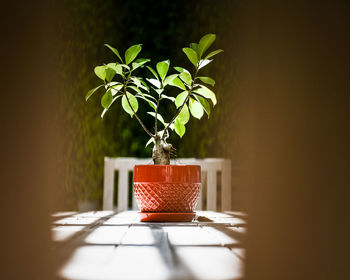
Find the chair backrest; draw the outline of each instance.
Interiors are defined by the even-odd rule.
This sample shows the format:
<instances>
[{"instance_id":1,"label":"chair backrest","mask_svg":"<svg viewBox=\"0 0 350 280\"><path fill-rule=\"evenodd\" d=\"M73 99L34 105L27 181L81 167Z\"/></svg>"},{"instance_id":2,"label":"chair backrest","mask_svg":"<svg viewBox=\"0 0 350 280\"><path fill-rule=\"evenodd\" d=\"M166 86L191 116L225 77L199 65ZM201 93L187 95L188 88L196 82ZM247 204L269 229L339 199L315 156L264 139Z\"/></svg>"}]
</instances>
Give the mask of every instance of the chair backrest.
<instances>
[{"instance_id":1,"label":"chair backrest","mask_svg":"<svg viewBox=\"0 0 350 280\"><path fill-rule=\"evenodd\" d=\"M213 158L198 159L190 158L180 158L171 163L180 164L193 164L201 166L202 176L202 187L199 202L196 209L199 210L203 209L216 211L218 202L221 197L221 211L226 211L231 210L231 160L227 159ZM118 192L117 211L123 211L128 209L128 202L129 186L133 187L129 179L130 172L133 172L133 169L136 164L152 164L152 159L124 158L126 157L113 158L105 157L104 162L104 182L103 205L103 210L114 210L115 206L113 205L114 195L114 185L115 171L118 171ZM132 209L137 210L138 208L134 194L132 196ZM218 191L218 186L221 186L219 193ZM216 195L221 193L220 198ZM202 190L206 191L204 194Z\"/></svg>"}]
</instances>

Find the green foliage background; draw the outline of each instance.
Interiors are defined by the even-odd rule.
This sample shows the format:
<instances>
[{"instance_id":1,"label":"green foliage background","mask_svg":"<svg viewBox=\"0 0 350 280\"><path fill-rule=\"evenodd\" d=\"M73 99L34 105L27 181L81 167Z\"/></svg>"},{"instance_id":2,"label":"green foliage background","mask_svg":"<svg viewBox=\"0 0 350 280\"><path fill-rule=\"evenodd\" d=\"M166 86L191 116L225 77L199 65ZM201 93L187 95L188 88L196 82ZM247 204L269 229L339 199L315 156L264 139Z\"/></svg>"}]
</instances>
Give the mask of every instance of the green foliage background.
<instances>
[{"instance_id":1,"label":"green foliage background","mask_svg":"<svg viewBox=\"0 0 350 280\"><path fill-rule=\"evenodd\" d=\"M135 119L126 114L117 102L102 121L100 117L102 110L100 99L94 96L86 103L84 99L86 92L97 85L98 79L93 72L94 67L114 60L113 54L102 45L107 43L117 48L121 53L132 44L143 43L143 48L140 57L151 58L152 67L158 61L171 58L171 66L183 66L189 69L191 66L181 48L187 46L192 42L197 42L204 34L211 33L218 34L213 49L222 48L225 52L217 56L212 64L204 69L203 74L212 77L216 80L215 92L219 103L214 109L209 121L205 115L200 121L192 119L186 127L187 131L182 140L174 134L169 140L177 149L178 157L235 157L235 151L232 146L236 146L238 140L234 133L227 133L235 130L235 122L238 115L237 92L239 62L235 59L240 50L234 39L237 32L235 23L239 20L237 13L240 5L238 1L170 1L162 0L107 1L64 1L60 2L61 15L57 32L56 43L59 50L59 77L57 121L62 144L57 149L60 169L61 187L57 193L58 209L76 209L78 200L92 200L102 204L103 162L104 156L122 156L151 157L151 149L143 148L148 138ZM163 116L170 118L175 112L175 108L171 106L163 108ZM152 127L151 119L144 116L147 127Z\"/></svg>"}]
</instances>

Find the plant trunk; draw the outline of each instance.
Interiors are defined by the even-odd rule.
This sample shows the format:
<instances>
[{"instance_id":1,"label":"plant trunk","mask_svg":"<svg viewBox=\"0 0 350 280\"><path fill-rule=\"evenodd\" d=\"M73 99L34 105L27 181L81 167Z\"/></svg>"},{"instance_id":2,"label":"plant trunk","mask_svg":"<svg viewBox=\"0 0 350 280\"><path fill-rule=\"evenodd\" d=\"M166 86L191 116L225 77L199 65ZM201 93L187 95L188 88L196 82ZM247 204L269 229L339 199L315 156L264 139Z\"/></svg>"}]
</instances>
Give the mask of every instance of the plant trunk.
<instances>
[{"instance_id":1,"label":"plant trunk","mask_svg":"<svg viewBox=\"0 0 350 280\"><path fill-rule=\"evenodd\" d=\"M172 144L168 144L158 136L157 136L155 140L155 144L153 150L152 158L155 165L169 165L170 163L170 153L172 148Z\"/></svg>"}]
</instances>

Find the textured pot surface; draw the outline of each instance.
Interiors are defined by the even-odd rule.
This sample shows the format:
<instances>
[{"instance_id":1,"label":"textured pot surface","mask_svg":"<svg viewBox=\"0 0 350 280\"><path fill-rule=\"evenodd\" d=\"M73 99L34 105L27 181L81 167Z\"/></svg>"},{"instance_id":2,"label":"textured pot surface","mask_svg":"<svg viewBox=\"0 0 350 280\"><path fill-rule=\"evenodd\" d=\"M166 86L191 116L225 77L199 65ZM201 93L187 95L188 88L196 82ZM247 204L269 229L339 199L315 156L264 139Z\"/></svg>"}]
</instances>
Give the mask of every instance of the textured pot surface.
<instances>
[{"instance_id":1,"label":"textured pot surface","mask_svg":"<svg viewBox=\"0 0 350 280\"><path fill-rule=\"evenodd\" d=\"M193 212L198 202L201 183L201 171L200 166L196 165L136 165L134 168L134 188L137 202L139 207L142 212Z\"/></svg>"}]
</instances>

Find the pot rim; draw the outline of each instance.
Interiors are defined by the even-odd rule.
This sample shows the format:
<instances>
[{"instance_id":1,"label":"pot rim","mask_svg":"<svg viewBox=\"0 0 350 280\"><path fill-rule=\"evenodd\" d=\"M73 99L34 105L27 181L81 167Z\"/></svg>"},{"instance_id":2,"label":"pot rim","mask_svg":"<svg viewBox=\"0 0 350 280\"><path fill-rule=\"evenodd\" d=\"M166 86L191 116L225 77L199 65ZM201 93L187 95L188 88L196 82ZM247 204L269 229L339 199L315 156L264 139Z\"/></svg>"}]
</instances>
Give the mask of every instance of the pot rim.
<instances>
[{"instance_id":1,"label":"pot rim","mask_svg":"<svg viewBox=\"0 0 350 280\"><path fill-rule=\"evenodd\" d=\"M138 167L153 167L151 166L156 167L201 167L201 166L197 164L198 165L184 164L175 164L163 165L147 164L136 164L135 167L137 166Z\"/></svg>"},{"instance_id":2,"label":"pot rim","mask_svg":"<svg viewBox=\"0 0 350 280\"><path fill-rule=\"evenodd\" d=\"M134 183L158 182L171 183L201 183L201 165L135 165L134 170L133 179Z\"/></svg>"}]
</instances>

